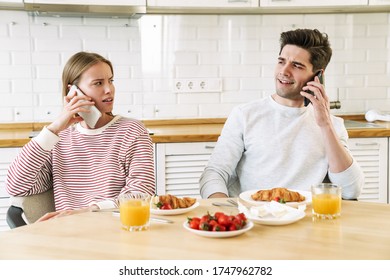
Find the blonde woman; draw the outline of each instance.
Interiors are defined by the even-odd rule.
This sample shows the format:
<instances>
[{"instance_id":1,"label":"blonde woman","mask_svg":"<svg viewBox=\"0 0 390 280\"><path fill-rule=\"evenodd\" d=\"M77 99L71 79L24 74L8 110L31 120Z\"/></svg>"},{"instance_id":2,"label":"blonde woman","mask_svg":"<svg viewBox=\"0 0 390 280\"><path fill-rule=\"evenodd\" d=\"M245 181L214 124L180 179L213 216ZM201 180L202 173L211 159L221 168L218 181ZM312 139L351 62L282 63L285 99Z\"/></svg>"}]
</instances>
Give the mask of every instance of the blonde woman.
<instances>
[{"instance_id":1,"label":"blonde woman","mask_svg":"<svg viewBox=\"0 0 390 280\"><path fill-rule=\"evenodd\" d=\"M20 154L10 166L6 182L7 191L13 196L27 196L43 192L53 187L56 212L49 213L42 217L39 221L80 212L117 207L117 199L119 194L132 191L154 194L155 190L154 165L152 143L148 133L143 124L136 120L113 115L112 113L115 97L115 88L113 82L113 67L110 61L96 53L80 52L73 55L68 61L64 68L62 77L63 87L64 105L62 113L27 144L23 148ZM93 128L89 127L85 121L80 115L92 111L87 107L93 105L102 113ZM72 85L76 85L83 94L78 94L73 90L69 92Z\"/></svg>"}]
</instances>

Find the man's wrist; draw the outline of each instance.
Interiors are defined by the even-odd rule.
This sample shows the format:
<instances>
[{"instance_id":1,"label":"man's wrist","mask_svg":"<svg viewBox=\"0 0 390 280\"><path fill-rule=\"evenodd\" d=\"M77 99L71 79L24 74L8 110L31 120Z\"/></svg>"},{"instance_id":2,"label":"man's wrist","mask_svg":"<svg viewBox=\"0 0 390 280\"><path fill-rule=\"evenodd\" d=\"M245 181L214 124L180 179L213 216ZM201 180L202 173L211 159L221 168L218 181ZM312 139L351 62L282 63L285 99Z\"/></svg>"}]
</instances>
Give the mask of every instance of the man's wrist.
<instances>
[{"instance_id":1,"label":"man's wrist","mask_svg":"<svg viewBox=\"0 0 390 280\"><path fill-rule=\"evenodd\" d=\"M218 192L216 193L214 193L207 198L225 198L229 197L224 193Z\"/></svg>"}]
</instances>

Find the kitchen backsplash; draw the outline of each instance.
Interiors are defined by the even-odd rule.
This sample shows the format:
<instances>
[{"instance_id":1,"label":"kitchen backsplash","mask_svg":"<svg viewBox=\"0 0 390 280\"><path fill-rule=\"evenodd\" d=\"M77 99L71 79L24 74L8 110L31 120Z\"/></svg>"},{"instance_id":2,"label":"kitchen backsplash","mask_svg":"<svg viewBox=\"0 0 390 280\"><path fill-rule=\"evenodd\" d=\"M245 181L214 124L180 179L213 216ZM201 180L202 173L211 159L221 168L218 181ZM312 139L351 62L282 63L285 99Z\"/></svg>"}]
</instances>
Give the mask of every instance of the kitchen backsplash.
<instances>
[{"instance_id":1,"label":"kitchen backsplash","mask_svg":"<svg viewBox=\"0 0 390 280\"><path fill-rule=\"evenodd\" d=\"M110 59L114 64L116 92L115 113L140 119L203 118L227 117L233 106L272 94L274 87L273 75L279 49L279 36L282 31L298 28L315 28L328 33L334 53L325 75L325 82L330 100L341 100L341 109L332 111L336 114L359 114L373 108L390 112L390 13L267 15L149 15L136 19L112 18L35 16L22 11L0 11L0 69L1 123L51 121L61 110L61 75L64 64L71 55L81 50L97 52ZM204 92L177 92L178 83L199 82L211 83L221 81L223 87Z\"/></svg>"}]
</instances>

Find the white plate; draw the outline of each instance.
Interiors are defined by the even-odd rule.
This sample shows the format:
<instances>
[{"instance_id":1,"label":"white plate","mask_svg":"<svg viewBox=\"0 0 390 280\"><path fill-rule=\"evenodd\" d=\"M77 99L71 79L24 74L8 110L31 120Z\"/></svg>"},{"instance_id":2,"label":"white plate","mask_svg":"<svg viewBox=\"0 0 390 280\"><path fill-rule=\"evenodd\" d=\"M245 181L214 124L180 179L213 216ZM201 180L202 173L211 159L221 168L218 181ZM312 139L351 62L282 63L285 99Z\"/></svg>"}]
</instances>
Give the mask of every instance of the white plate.
<instances>
[{"instance_id":1,"label":"white plate","mask_svg":"<svg viewBox=\"0 0 390 280\"><path fill-rule=\"evenodd\" d=\"M285 225L290 224L296 222L300 220L306 216L306 213L303 211L295 211L287 214L282 217L277 218L270 215L266 217L257 217L250 215L247 218L255 223L265 225Z\"/></svg>"},{"instance_id":2,"label":"white plate","mask_svg":"<svg viewBox=\"0 0 390 280\"><path fill-rule=\"evenodd\" d=\"M251 196L252 194L256 193L259 189L255 190L251 190L243 192L239 195L240 198L246 202L251 204L252 205L261 205L265 203L268 203L268 201L257 201L252 199ZM304 196L305 196L305 200L301 202L287 202L286 205L293 206L301 205L306 204L311 204L312 199L311 192L308 191L294 190L289 189L289 190L298 192L299 193Z\"/></svg>"},{"instance_id":3,"label":"white plate","mask_svg":"<svg viewBox=\"0 0 390 280\"><path fill-rule=\"evenodd\" d=\"M250 221L248 219L247 223L242 229L233 231L207 231L191 229L188 224L188 220L183 223L183 227L187 230L191 232L204 237L217 238L224 238L236 236L240 235L248 231L253 228L254 224Z\"/></svg>"},{"instance_id":4,"label":"white plate","mask_svg":"<svg viewBox=\"0 0 390 280\"><path fill-rule=\"evenodd\" d=\"M186 213L195 209L196 208L200 205L199 202L197 202L191 206L187 208L182 208L167 210L163 210L159 209L151 208L151 214L158 215L177 215L181 214Z\"/></svg>"}]
</instances>

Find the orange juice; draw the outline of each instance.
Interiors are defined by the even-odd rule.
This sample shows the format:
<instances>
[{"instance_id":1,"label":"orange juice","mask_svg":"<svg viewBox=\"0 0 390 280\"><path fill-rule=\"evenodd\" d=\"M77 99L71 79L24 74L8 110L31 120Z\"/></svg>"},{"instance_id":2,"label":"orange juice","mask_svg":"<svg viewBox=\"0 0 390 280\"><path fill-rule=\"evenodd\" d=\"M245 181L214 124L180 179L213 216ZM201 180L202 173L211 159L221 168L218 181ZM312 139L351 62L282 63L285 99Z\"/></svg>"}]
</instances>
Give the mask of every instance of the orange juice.
<instances>
[{"instance_id":1,"label":"orange juice","mask_svg":"<svg viewBox=\"0 0 390 280\"><path fill-rule=\"evenodd\" d=\"M135 200L129 200L124 202L120 204L120 218L122 225L129 227L140 226L146 225L149 221L150 213L150 204L146 201L134 199Z\"/></svg>"},{"instance_id":2,"label":"orange juice","mask_svg":"<svg viewBox=\"0 0 390 280\"><path fill-rule=\"evenodd\" d=\"M341 215L341 198L342 188L336 184L328 183L323 183L321 184L315 185L311 187L312 195L312 209L313 217L323 219L335 219Z\"/></svg>"},{"instance_id":3,"label":"orange juice","mask_svg":"<svg viewBox=\"0 0 390 280\"><path fill-rule=\"evenodd\" d=\"M151 197L149 194L137 192L132 193L126 193L122 194L118 197L119 201L120 218L122 226L122 228L128 231L140 231L145 230L149 228L150 206Z\"/></svg>"},{"instance_id":4,"label":"orange juice","mask_svg":"<svg viewBox=\"0 0 390 280\"><path fill-rule=\"evenodd\" d=\"M325 215L339 215L341 211L341 197L337 194L329 194L326 193L322 194L317 194L312 197L312 203L313 209L316 214Z\"/></svg>"},{"instance_id":5,"label":"orange juice","mask_svg":"<svg viewBox=\"0 0 390 280\"><path fill-rule=\"evenodd\" d=\"M150 212L148 203L141 200L130 200L123 203L121 204L119 208L121 219L122 224L130 226L141 226L145 224L149 221Z\"/></svg>"}]
</instances>

